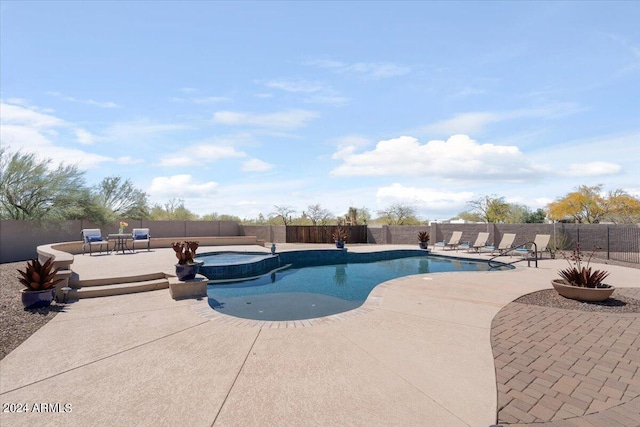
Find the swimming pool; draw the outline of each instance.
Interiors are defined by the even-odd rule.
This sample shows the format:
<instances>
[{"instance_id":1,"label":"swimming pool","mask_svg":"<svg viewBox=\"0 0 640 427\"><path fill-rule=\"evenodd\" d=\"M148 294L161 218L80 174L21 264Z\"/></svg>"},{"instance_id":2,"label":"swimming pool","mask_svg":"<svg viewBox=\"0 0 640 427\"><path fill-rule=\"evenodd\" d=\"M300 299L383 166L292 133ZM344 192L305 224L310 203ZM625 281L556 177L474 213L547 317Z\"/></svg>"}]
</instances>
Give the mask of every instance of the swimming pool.
<instances>
[{"instance_id":1,"label":"swimming pool","mask_svg":"<svg viewBox=\"0 0 640 427\"><path fill-rule=\"evenodd\" d=\"M216 311L237 317L258 320L284 321L289 320L299 320L326 316L355 309L364 303L373 288L382 282L409 275L440 272L461 271L490 271L488 263L475 261L425 256L415 256L397 259L367 262L311 266L296 268L289 268L271 273L257 279L231 283L210 284L207 288L208 304Z\"/></svg>"}]
</instances>

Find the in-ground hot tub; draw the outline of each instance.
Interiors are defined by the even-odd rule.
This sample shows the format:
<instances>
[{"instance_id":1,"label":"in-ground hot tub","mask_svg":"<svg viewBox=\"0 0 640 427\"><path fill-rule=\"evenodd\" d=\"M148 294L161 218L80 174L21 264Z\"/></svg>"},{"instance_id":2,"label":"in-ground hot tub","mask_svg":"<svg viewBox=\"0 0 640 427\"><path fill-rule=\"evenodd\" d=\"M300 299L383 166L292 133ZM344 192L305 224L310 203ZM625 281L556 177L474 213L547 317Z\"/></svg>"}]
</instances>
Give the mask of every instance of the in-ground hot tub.
<instances>
[{"instance_id":1,"label":"in-ground hot tub","mask_svg":"<svg viewBox=\"0 0 640 427\"><path fill-rule=\"evenodd\" d=\"M224 280L249 278L259 276L271 272L279 267L279 256L260 252L214 252L197 255L196 260L204 263L200 268L199 273L205 276L210 280Z\"/></svg>"}]
</instances>

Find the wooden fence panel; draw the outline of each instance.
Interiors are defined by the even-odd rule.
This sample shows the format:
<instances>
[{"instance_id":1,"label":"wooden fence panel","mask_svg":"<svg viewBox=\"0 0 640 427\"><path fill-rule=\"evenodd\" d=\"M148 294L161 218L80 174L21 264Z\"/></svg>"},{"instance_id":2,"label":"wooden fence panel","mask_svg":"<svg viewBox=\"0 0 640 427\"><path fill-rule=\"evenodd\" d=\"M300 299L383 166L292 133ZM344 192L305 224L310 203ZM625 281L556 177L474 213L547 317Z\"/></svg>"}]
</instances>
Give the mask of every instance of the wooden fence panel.
<instances>
[{"instance_id":1,"label":"wooden fence panel","mask_svg":"<svg viewBox=\"0 0 640 427\"><path fill-rule=\"evenodd\" d=\"M303 226L293 225L295 226L286 225L286 243L334 243L332 236L338 226ZM367 225L359 225L357 226L347 226L341 227L347 231L349 236L346 243L367 243Z\"/></svg>"}]
</instances>

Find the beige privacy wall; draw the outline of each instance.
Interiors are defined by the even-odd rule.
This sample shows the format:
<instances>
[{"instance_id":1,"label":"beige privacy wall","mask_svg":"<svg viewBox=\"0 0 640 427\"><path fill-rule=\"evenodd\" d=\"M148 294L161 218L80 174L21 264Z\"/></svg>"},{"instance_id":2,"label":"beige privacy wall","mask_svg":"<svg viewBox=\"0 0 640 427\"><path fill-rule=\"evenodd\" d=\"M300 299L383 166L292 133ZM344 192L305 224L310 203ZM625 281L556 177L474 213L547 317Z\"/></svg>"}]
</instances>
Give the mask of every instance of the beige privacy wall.
<instances>
[{"instance_id":1,"label":"beige privacy wall","mask_svg":"<svg viewBox=\"0 0 640 427\"><path fill-rule=\"evenodd\" d=\"M419 226L369 226L367 230L367 241L371 244L417 244L417 232L428 231L431 237L430 244L448 240L454 231L462 231L462 242L469 241L474 242L479 232L490 232L489 244L498 244L504 233L516 233L515 246L533 241L537 234L551 234L551 243L563 241L571 248L579 241L583 249L590 250L598 245L605 254L625 254L624 261L636 262L640 263L640 227L636 224L627 225L607 224L434 224ZM118 232L118 223L100 226L87 221L68 221L52 224L38 225L28 221L2 220L0 224L0 262L8 262L25 260L36 257L36 246L45 244L80 240L80 231L84 228L100 228L104 235ZM232 221L154 221L124 220L129 224L125 231L130 231L134 228L149 228L152 238L178 238L220 236L256 236L258 240L269 242L286 243L286 227L271 225L260 226L242 225ZM612 259L619 259L612 255Z\"/></svg>"}]
</instances>

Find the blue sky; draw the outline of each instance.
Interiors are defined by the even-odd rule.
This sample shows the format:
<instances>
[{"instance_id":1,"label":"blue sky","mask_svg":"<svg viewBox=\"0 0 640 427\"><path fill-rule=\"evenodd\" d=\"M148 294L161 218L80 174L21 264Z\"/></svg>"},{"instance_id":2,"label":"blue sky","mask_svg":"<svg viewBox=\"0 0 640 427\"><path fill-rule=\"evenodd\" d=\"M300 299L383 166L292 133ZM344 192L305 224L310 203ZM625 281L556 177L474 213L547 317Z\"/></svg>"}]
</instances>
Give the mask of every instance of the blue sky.
<instances>
[{"instance_id":1,"label":"blue sky","mask_svg":"<svg viewBox=\"0 0 640 427\"><path fill-rule=\"evenodd\" d=\"M468 208L467 201L489 193L536 209L582 185L604 184L606 191L620 188L640 197L640 2L55 2L2 1L0 13L1 144L13 150L29 151L84 169L90 186L113 174L130 179L157 203L184 198L185 206L200 215L215 212L251 218L272 213L275 205L288 205L300 214L308 205L318 203L340 216L351 206L366 207L373 213L393 203L413 204L422 219L447 219Z\"/></svg>"}]
</instances>

